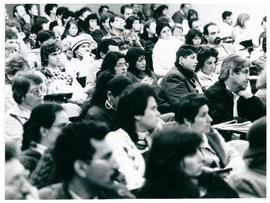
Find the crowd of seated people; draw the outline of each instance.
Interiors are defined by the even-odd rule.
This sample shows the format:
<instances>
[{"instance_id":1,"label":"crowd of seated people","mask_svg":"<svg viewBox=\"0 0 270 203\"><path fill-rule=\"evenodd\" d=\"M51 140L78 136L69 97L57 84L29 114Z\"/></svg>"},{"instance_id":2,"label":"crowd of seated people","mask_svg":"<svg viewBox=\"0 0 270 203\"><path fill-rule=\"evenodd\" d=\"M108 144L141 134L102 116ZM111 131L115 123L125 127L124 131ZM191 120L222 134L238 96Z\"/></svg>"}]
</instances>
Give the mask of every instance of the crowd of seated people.
<instances>
[{"instance_id":1,"label":"crowd of seated people","mask_svg":"<svg viewBox=\"0 0 270 203\"><path fill-rule=\"evenodd\" d=\"M239 13L234 26L231 11L223 11L219 17L224 22L206 22L203 26L200 16L200 10L194 10L191 3L185 3L170 17L168 4L127 4L119 6L119 12L113 12L109 5L101 4L97 12L92 11L91 4L73 11L72 5L46 4L43 7L37 4L17 4L13 6L13 17L8 16L6 8L5 27L5 122L4 128L5 138L5 199L113 199L142 198L146 199L177 198L245 198L249 197L266 198L266 27L266 16L262 21L262 25L253 25L258 29L262 26L263 31L258 37L258 43L251 40L247 21L254 16L244 13ZM216 127L231 121L248 124L245 132L234 130L223 130Z\"/></svg>"}]
</instances>

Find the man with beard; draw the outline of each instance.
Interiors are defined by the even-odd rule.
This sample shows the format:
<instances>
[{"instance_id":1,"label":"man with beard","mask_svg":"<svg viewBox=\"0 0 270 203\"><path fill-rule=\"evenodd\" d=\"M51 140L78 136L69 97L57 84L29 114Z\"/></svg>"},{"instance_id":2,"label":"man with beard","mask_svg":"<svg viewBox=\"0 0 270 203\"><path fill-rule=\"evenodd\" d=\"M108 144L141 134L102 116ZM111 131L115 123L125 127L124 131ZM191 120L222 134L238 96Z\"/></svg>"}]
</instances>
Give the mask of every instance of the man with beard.
<instances>
[{"instance_id":1,"label":"man with beard","mask_svg":"<svg viewBox=\"0 0 270 203\"><path fill-rule=\"evenodd\" d=\"M204 39L207 41L206 46L208 46L217 50L219 54L218 53L218 57L219 55L216 68L214 72L218 74L220 73L221 65L222 62L228 55L237 53L236 52L236 48L232 44L228 43L224 43L224 40L222 39L221 38L220 28L219 27L216 23L211 22L207 24L203 27L203 29Z\"/></svg>"},{"instance_id":2,"label":"man with beard","mask_svg":"<svg viewBox=\"0 0 270 203\"><path fill-rule=\"evenodd\" d=\"M261 100L257 97L252 94L249 82L250 62L245 58L238 55L230 55L222 61L221 70L219 77L219 80L213 85L205 91L205 95L209 98L209 113L213 120L213 124L232 120L232 119L236 118L240 121L247 120L253 121L261 117L266 114L266 110Z\"/></svg>"},{"instance_id":3,"label":"man with beard","mask_svg":"<svg viewBox=\"0 0 270 203\"><path fill-rule=\"evenodd\" d=\"M83 199L130 198L134 197L126 188L124 184L125 181L120 174L118 170L118 166L112 155L112 150L109 144L106 140L105 137L108 132L108 128L104 123L91 121L89 122L80 122L71 124L65 127L57 139L53 155L56 166L62 182L57 184L51 185L41 189L39 194L41 199Z\"/></svg>"}]
</instances>

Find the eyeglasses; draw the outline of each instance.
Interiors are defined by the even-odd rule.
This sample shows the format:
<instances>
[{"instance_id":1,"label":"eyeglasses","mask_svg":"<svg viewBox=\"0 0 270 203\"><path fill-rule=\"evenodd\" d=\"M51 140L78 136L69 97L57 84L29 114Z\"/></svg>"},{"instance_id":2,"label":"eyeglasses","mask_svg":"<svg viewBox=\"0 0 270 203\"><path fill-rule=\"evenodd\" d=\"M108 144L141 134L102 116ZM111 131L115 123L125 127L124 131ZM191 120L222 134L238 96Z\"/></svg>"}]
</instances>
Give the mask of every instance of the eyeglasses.
<instances>
[{"instance_id":1,"label":"eyeglasses","mask_svg":"<svg viewBox=\"0 0 270 203\"><path fill-rule=\"evenodd\" d=\"M40 86L39 88L35 88L28 92L36 96L39 96L41 92L42 93L45 93L47 89L46 88L44 85Z\"/></svg>"}]
</instances>

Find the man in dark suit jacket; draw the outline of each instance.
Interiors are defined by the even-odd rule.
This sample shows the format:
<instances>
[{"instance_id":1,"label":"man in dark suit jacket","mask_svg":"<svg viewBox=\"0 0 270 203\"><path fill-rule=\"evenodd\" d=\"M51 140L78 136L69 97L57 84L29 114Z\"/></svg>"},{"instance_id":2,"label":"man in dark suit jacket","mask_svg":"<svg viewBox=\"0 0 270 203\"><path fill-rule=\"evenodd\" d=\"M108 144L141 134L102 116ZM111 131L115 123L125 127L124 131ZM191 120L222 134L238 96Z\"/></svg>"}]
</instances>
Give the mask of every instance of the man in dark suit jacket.
<instances>
[{"instance_id":1,"label":"man in dark suit jacket","mask_svg":"<svg viewBox=\"0 0 270 203\"><path fill-rule=\"evenodd\" d=\"M231 120L235 118L242 120L248 120L253 121L261 117L266 114L266 110L261 100L257 97L253 95L249 86L249 73L250 63L247 59L242 57L238 55L230 55L223 61L219 77L219 81L205 91L205 94L209 100L209 114L211 115L214 124L223 122Z\"/></svg>"},{"instance_id":2,"label":"man in dark suit jacket","mask_svg":"<svg viewBox=\"0 0 270 203\"><path fill-rule=\"evenodd\" d=\"M161 113L173 112L173 106L179 102L180 102L182 97L188 93L195 92L202 93L202 88L194 71L198 62L197 59L196 47L189 45L185 45L180 47L176 54L176 60L175 65L163 78L160 84L160 91L158 95L158 108Z\"/></svg>"},{"instance_id":3,"label":"man in dark suit jacket","mask_svg":"<svg viewBox=\"0 0 270 203\"><path fill-rule=\"evenodd\" d=\"M58 184L45 187L40 190L39 194L41 199L76 199L119 198L130 198L134 197L125 187L123 179L118 170L118 165L113 156L111 147L105 137L109 130L105 123L94 121L84 122L73 123L63 128L62 132L57 139L53 154L53 157L62 182Z\"/></svg>"}]
</instances>

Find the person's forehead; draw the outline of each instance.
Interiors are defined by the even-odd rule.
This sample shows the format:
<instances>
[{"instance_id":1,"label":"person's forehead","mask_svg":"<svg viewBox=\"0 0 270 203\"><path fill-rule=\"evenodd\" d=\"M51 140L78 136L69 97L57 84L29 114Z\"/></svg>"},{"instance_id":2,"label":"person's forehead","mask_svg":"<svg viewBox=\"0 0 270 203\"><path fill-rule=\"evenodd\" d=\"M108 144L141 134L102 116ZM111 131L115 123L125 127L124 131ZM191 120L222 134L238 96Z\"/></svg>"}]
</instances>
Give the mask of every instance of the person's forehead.
<instances>
[{"instance_id":1,"label":"person's forehead","mask_svg":"<svg viewBox=\"0 0 270 203\"><path fill-rule=\"evenodd\" d=\"M94 148L95 148L95 152L93 156L93 159L98 159L109 153L112 153L112 150L107 140L105 139L107 138L105 138L101 140L91 139L90 141Z\"/></svg>"},{"instance_id":2,"label":"person's forehead","mask_svg":"<svg viewBox=\"0 0 270 203\"><path fill-rule=\"evenodd\" d=\"M25 10L23 6L21 5L20 5L16 7L16 10L19 11Z\"/></svg>"},{"instance_id":3,"label":"person's forehead","mask_svg":"<svg viewBox=\"0 0 270 203\"><path fill-rule=\"evenodd\" d=\"M127 14L128 13L132 13L133 11L133 9L131 8L125 8L125 11L123 11Z\"/></svg>"}]
</instances>

